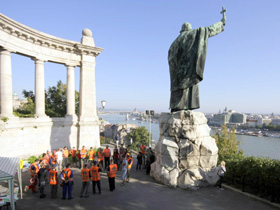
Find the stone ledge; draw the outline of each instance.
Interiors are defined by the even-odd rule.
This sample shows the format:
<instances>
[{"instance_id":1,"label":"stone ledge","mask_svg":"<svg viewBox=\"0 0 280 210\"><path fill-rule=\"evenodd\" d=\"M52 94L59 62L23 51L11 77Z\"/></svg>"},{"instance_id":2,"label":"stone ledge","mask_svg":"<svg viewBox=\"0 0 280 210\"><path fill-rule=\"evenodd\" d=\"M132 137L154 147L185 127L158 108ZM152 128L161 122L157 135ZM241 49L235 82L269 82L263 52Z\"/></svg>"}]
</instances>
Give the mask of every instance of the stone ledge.
<instances>
[{"instance_id":1,"label":"stone ledge","mask_svg":"<svg viewBox=\"0 0 280 210\"><path fill-rule=\"evenodd\" d=\"M251 194L246 192L242 192L242 191L238 189L225 184L223 184L221 185L225 188L239 193L254 199L260 201L269 205L280 209L280 204L276 203L270 201Z\"/></svg>"}]
</instances>

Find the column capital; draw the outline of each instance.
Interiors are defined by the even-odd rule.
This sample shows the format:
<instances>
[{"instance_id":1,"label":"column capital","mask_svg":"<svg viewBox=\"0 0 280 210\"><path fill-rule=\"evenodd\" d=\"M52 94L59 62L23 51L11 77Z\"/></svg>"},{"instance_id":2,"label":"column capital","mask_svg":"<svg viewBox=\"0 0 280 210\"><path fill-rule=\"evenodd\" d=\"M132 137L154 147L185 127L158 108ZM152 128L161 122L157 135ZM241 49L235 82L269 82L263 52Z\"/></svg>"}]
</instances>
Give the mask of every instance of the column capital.
<instances>
[{"instance_id":1,"label":"column capital","mask_svg":"<svg viewBox=\"0 0 280 210\"><path fill-rule=\"evenodd\" d=\"M71 69L75 69L76 66L74 65L66 65L65 63L65 68L66 66L67 70Z\"/></svg>"},{"instance_id":2,"label":"column capital","mask_svg":"<svg viewBox=\"0 0 280 210\"><path fill-rule=\"evenodd\" d=\"M5 48L4 48L0 46L0 53L3 54L10 55L13 51L9 49Z\"/></svg>"},{"instance_id":3,"label":"column capital","mask_svg":"<svg viewBox=\"0 0 280 210\"><path fill-rule=\"evenodd\" d=\"M30 59L36 62L34 63L42 63L46 62L46 60L42 58L38 57L33 57Z\"/></svg>"}]
</instances>

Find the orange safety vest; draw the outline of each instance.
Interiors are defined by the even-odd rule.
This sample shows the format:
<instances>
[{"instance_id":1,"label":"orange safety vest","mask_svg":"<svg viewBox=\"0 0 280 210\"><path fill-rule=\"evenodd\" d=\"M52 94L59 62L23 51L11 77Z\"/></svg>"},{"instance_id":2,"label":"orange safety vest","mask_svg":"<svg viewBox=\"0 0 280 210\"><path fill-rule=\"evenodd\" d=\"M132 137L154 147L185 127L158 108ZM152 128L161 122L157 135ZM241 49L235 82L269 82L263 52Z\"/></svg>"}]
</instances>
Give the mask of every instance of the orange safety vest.
<instances>
[{"instance_id":1,"label":"orange safety vest","mask_svg":"<svg viewBox=\"0 0 280 210\"><path fill-rule=\"evenodd\" d=\"M146 146L145 145L141 145L140 148L140 152L143 154L147 153L146 152Z\"/></svg>"},{"instance_id":2,"label":"orange safety vest","mask_svg":"<svg viewBox=\"0 0 280 210\"><path fill-rule=\"evenodd\" d=\"M66 148L66 150L64 150L63 156L64 158L68 158L69 154L69 152Z\"/></svg>"},{"instance_id":3,"label":"orange safety vest","mask_svg":"<svg viewBox=\"0 0 280 210\"><path fill-rule=\"evenodd\" d=\"M62 172L64 179L68 178L67 179L68 181L72 181L74 179L70 178L71 174L71 169L67 168L65 168Z\"/></svg>"},{"instance_id":4,"label":"orange safety vest","mask_svg":"<svg viewBox=\"0 0 280 210\"><path fill-rule=\"evenodd\" d=\"M133 163L133 160L130 156L127 160L128 163L131 159L131 163L129 164L128 164L127 168L130 169L131 168Z\"/></svg>"},{"instance_id":5,"label":"orange safety vest","mask_svg":"<svg viewBox=\"0 0 280 210\"><path fill-rule=\"evenodd\" d=\"M80 151L81 157L82 158L86 158L87 154L87 150L85 149Z\"/></svg>"},{"instance_id":6,"label":"orange safety vest","mask_svg":"<svg viewBox=\"0 0 280 210\"><path fill-rule=\"evenodd\" d=\"M39 171L39 166L38 168L37 164L33 163L30 165L30 172L32 177L38 173ZM34 174L34 170L32 170L32 166L36 167L35 168L35 172Z\"/></svg>"},{"instance_id":7,"label":"orange safety vest","mask_svg":"<svg viewBox=\"0 0 280 210\"><path fill-rule=\"evenodd\" d=\"M104 149L104 157L110 157L110 149Z\"/></svg>"},{"instance_id":8,"label":"orange safety vest","mask_svg":"<svg viewBox=\"0 0 280 210\"><path fill-rule=\"evenodd\" d=\"M98 152L98 162L103 161L104 157L104 153L99 151Z\"/></svg>"},{"instance_id":9,"label":"orange safety vest","mask_svg":"<svg viewBox=\"0 0 280 210\"><path fill-rule=\"evenodd\" d=\"M54 155L52 155L51 158L51 164L54 164L52 165L56 164L57 160L56 156Z\"/></svg>"},{"instance_id":10,"label":"orange safety vest","mask_svg":"<svg viewBox=\"0 0 280 210\"><path fill-rule=\"evenodd\" d=\"M89 157L89 160L93 160L95 155L95 151L93 150L94 151L89 151L89 155L88 153Z\"/></svg>"},{"instance_id":11,"label":"orange safety vest","mask_svg":"<svg viewBox=\"0 0 280 210\"><path fill-rule=\"evenodd\" d=\"M83 168L81 171L81 175L83 183L84 182L88 182L89 180L89 171L91 171L87 168Z\"/></svg>"},{"instance_id":12,"label":"orange safety vest","mask_svg":"<svg viewBox=\"0 0 280 210\"><path fill-rule=\"evenodd\" d=\"M49 160L50 162L49 158L52 156L49 156L49 154L46 154L46 159L49 164Z\"/></svg>"},{"instance_id":13,"label":"orange safety vest","mask_svg":"<svg viewBox=\"0 0 280 210\"><path fill-rule=\"evenodd\" d=\"M116 176L117 171L118 167L117 164L111 164L113 165L109 165L109 172L108 177L112 178Z\"/></svg>"},{"instance_id":14,"label":"orange safety vest","mask_svg":"<svg viewBox=\"0 0 280 210\"><path fill-rule=\"evenodd\" d=\"M49 173L49 184L52 185L57 185L58 184L57 171L53 170L50 170Z\"/></svg>"},{"instance_id":15,"label":"orange safety vest","mask_svg":"<svg viewBox=\"0 0 280 210\"><path fill-rule=\"evenodd\" d=\"M70 153L72 156L72 157L76 157L77 150L71 150Z\"/></svg>"},{"instance_id":16,"label":"orange safety vest","mask_svg":"<svg viewBox=\"0 0 280 210\"><path fill-rule=\"evenodd\" d=\"M92 181L96 181L100 180L100 178L99 167L95 166L92 166L90 170L91 174L91 177Z\"/></svg>"}]
</instances>

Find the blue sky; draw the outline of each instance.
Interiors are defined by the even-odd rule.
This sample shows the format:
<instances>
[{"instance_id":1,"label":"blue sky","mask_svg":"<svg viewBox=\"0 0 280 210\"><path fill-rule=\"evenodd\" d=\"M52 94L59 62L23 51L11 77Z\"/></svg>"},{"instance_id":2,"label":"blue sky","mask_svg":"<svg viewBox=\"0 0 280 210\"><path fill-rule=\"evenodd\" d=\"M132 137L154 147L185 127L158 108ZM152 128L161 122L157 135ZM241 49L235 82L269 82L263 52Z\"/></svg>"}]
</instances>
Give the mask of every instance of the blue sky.
<instances>
[{"instance_id":1,"label":"blue sky","mask_svg":"<svg viewBox=\"0 0 280 210\"><path fill-rule=\"evenodd\" d=\"M96 74L97 104L104 98L107 102L106 109L153 109L158 112L168 111L170 92L170 82L167 55L170 45L179 34L181 26L184 22L190 22L194 28L210 25L219 21L223 17L220 13L222 6L226 7L227 22L223 33L209 39L207 56L204 74L204 79L200 84L200 112L216 112L226 106L239 112L262 113L280 113L280 99L279 95L280 85L280 71L279 67L280 53L279 28L280 16L280 0L260 1L248 0L244 1L196 0L156 0L150 1L122 0L118 1L112 0L102 1L90 0L76 1L72 0L24 1L9 0L1 2L0 12L5 15L27 26L58 37L80 42L82 36L81 33L84 28L88 28L92 30L96 46L105 49L97 58ZM13 91L21 95L21 89L34 90L34 62L29 58L13 54L12 58L13 78ZM66 66L46 62L45 71L46 88L55 85L59 79L66 83ZM76 89L79 90L79 69L76 67Z\"/></svg>"}]
</instances>

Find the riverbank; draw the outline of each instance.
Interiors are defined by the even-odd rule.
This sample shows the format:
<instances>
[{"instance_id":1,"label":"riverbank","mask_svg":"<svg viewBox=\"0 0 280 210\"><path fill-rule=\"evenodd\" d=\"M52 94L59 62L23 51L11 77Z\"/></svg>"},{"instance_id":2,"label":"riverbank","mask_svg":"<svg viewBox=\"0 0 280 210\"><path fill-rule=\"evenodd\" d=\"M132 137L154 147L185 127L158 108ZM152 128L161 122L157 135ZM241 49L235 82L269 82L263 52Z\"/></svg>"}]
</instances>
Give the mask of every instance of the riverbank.
<instances>
[{"instance_id":1,"label":"riverbank","mask_svg":"<svg viewBox=\"0 0 280 210\"><path fill-rule=\"evenodd\" d=\"M280 138L280 132L274 131L270 131L261 129L251 128L246 129L242 128L237 128L235 132L236 135L244 135L260 137L265 137L276 138ZM211 129L220 131L221 129L221 127L211 126L209 124L209 126Z\"/></svg>"}]
</instances>

